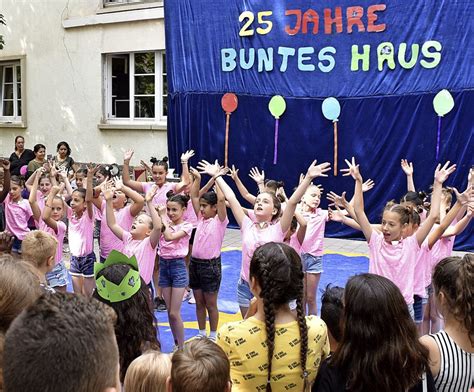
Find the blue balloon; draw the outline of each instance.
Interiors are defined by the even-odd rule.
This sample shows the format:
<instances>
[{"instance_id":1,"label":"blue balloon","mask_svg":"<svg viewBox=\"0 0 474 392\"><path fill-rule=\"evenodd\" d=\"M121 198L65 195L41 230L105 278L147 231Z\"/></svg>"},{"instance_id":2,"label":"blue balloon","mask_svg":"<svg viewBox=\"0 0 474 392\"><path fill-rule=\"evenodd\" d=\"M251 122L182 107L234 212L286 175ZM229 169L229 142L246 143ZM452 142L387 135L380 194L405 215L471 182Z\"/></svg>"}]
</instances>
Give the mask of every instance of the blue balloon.
<instances>
[{"instance_id":1,"label":"blue balloon","mask_svg":"<svg viewBox=\"0 0 474 392\"><path fill-rule=\"evenodd\" d=\"M325 118L332 121L337 121L341 111L340 105L337 99L333 97L329 97L324 100L322 104L322 111Z\"/></svg>"}]
</instances>

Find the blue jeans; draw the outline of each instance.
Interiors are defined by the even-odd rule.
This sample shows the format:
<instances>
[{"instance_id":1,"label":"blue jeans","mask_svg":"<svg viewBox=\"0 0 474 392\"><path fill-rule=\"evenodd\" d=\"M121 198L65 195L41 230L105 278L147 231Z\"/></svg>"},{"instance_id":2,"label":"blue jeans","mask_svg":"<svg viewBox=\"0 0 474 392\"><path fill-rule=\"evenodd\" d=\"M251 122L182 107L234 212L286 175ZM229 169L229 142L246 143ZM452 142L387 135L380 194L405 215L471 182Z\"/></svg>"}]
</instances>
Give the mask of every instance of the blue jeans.
<instances>
[{"instance_id":1,"label":"blue jeans","mask_svg":"<svg viewBox=\"0 0 474 392\"><path fill-rule=\"evenodd\" d=\"M238 305L241 307L249 308L251 300L253 297L253 295L250 289L249 283L246 281L241 277L240 276L238 283L237 290Z\"/></svg>"},{"instance_id":2,"label":"blue jeans","mask_svg":"<svg viewBox=\"0 0 474 392\"><path fill-rule=\"evenodd\" d=\"M322 256L314 256L308 253L304 253L301 257L302 257L303 265L303 271L306 273L311 273L316 274L321 273L323 272L322 261Z\"/></svg>"},{"instance_id":3,"label":"blue jeans","mask_svg":"<svg viewBox=\"0 0 474 392\"><path fill-rule=\"evenodd\" d=\"M64 264L65 263L61 261L49 272L45 275L47 281L49 286L54 288L55 287L63 287L67 285L68 281L68 273L66 268Z\"/></svg>"},{"instance_id":4,"label":"blue jeans","mask_svg":"<svg viewBox=\"0 0 474 392\"><path fill-rule=\"evenodd\" d=\"M188 276L185 262L184 258L166 259L160 258L159 263L159 287L185 288L188 284Z\"/></svg>"}]
</instances>

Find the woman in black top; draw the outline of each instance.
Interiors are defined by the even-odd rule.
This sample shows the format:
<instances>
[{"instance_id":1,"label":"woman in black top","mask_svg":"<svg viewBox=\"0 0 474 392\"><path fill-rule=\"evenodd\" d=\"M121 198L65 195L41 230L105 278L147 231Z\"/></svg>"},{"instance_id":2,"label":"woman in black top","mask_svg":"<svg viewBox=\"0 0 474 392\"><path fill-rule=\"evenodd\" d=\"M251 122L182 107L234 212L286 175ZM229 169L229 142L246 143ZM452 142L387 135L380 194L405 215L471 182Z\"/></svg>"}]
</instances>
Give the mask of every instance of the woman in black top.
<instances>
[{"instance_id":1,"label":"woman in black top","mask_svg":"<svg viewBox=\"0 0 474 392\"><path fill-rule=\"evenodd\" d=\"M15 175L20 176L20 170L22 166L27 166L29 162L35 158L35 155L32 150L26 149L24 147L24 136L15 136L15 151L11 155L9 159L11 165L10 169L11 175Z\"/></svg>"},{"instance_id":2,"label":"woman in black top","mask_svg":"<svg viewBox=\"0 0 474 392\"><path fill-rule=\"evenodd\" d=\"M323 364L312 389L313 392L355 392L378 391L403 392L432 392L436 391L428 363L428 351L418 340L416 327L411 318L404 299L399 289L389 280L381 276L372 274L362 274L350 278L344 292L343 336L333 356Z\"/></svg>"},{"instance_id":3,"label":"woman in black top","mask_svg":"<svg viewBox=\"0 0 474 392\"><path fill-rule=\"evenodd\" d=\"M57 153L53 160L58 170L65 170L69 176L73 173L74 169L73 168L74 162L73 158L69 155L71 154L71 149L68 143L64 141L60 141L57 146Z\"/></svg>"}]
</instances>

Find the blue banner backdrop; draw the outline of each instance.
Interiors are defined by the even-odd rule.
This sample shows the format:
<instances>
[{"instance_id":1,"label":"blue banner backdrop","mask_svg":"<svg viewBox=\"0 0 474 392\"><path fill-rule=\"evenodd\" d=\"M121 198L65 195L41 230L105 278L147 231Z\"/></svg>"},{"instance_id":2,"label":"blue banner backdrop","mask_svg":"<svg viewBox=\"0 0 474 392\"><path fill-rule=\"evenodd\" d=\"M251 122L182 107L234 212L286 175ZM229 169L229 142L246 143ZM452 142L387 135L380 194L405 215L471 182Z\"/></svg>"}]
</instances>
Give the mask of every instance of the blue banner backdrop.
<instances>
[{"instance_id":1,"label":"blue banner backdrop","mask_svg":"<svg viewBox=\"0 0 474 392\"><path fill-rule=\"evenodd\" d=\"M448 160L459 166L446 184L464 190L469 168L473 165L474 111L473 49L471 23L474 7L472 1L359 1L354 3L347 0L305 1L259 0L180 0L165 2L168 87L168 142L172 165L179 168L179 154L187 148L195 149L199 158L224 161L225 114L221 106L222 95L230 91L238 96L238 108L230 117L229 164L236 164L248 188L255 191L246 174L253 165L264 169L267 177L285 181L287 193L296 185L298 176L314 158L333 163L333 124L322 115L321 104L326 97L335 96L342 105L338 125L340 169L344 166L343 158L355 156L360 163L363 176L374 180L377 186L364 197L370 221L378 221L386 200L400 198L406 191L405 175L400 168L400 159L406 158L414 163L416 189L429 190L436 164ZM437 115L433 108L433 98L441 89L448 89L454 97L455 108L442 119L439 160L436 160ZM275 120L267 109L270 97L279 94L285 98L287 107L279 122L278 163L273 165ZM325 190L352 194L353 182L348 178L331 176L320 181ZM326 229L329 236L349 238L360 237L360 233L331 222ZM473 224L456 241L456 249L474 250Z\"/></svg>"}]
</instances>

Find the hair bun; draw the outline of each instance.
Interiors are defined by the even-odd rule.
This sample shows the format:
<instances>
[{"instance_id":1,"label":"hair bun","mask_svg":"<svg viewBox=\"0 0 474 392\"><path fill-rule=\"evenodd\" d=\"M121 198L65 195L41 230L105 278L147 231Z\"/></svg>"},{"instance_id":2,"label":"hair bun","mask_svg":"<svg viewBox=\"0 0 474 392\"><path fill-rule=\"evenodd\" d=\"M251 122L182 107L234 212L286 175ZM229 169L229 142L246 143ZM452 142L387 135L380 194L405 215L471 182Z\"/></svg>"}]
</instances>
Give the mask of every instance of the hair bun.
<instances>
[{"instance_id":1,"label":"hair bun","mask_svg":"<svg viewBox=\"0 0 474 392\"><path fill-rule=\"evenodd\" d=\"M167 199L168 199L174 196L174 192L173 190L169 190L166 194Z\"/></svg>"},{"instance_id":2,"label":"hair bun","mask_svg":"<svg viewBox=\"0 0 474 392\"><path fill-rule=\"evenodd\" d=\"M166 156L164 156L161 161L164 162L168 162L169 158Z\"/></svg>"},{"instance_id":3,"label":"hair bun","mask_svg":"<svg viewBox=\"0 0 474 392\"><path fill-rule=\"evenodd\" d=\"M277 184L278 188L284 187L284 182L282 181L277 181Z\"/></svg>"},{"instance_id":4,"label":"hair bun","mask_svg":"<svg viewBox=\"0 0 474 392\"><path fill-rule=\"evenodd\" d=\"M155 157L151 157L150 160L151 163L154 164L158 162L157 158Z\"/></svg>"}]
</instances>

